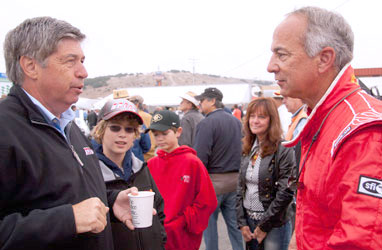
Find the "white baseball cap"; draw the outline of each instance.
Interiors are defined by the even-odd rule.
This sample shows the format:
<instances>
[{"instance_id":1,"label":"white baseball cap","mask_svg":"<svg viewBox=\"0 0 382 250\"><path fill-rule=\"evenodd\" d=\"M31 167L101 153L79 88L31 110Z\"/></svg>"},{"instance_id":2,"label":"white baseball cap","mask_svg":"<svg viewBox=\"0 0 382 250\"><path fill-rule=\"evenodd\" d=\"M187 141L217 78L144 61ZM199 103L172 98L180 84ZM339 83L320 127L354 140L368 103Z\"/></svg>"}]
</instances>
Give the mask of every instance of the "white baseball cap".
<instances>
[{"instance_id":1,"label":"white baseball cap","mask_svg":"<svg viewBox=\"0 0 382 250\"><path fill-rule=\"evenodd\" d=\"M185 93L180 96L182 98L192 103L197 107L199 104L199 100L198 102L195 98L196 94L193 92L189 91Z\"/></svg>"}]
</instances>

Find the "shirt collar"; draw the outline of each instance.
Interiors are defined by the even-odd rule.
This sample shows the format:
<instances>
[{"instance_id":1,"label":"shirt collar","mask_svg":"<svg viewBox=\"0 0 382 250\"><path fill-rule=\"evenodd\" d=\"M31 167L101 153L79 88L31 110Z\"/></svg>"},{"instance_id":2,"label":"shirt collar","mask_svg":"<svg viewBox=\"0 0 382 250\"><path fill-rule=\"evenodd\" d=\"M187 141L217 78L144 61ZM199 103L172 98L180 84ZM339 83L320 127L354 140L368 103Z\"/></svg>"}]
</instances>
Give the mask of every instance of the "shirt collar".
<instances>
[{"instance_id":1,"label":"shirt collar","mask_svg":"<svg viewBox=\"0 0 382 250\"><path fill-rule=\"evenodd\" d=\"M304 108L304 105L302 105L292 116L292 118L298 115L298 113L302 110L300 109Z\"/></svg>"},{"instance_id":2,"label":"shirt collar","mask_svg":"<svg viewBox=\"0 0 382 250\"><path fill-rule=\"evenodd\" d=\"M39 109L42 114L48 123L51 124L53 119L56 118L58 119L60 123L60 127L61 127L63 131L65 128L69 123L71 121L75 118L75 112L70 108L62 113L61 116L62 117L57 117L54 115L35 98L31 95L24 89L22 88L23 90L31 100Z\"/></svg>"}]
</instances>

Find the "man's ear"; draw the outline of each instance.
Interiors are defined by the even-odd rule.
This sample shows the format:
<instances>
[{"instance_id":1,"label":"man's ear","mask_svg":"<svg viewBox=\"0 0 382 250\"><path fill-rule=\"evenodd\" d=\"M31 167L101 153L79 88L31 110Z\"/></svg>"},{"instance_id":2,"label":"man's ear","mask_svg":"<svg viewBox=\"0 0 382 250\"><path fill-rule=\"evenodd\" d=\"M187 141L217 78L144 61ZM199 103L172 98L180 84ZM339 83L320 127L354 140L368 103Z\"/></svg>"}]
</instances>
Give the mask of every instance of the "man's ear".
<instances>
[{"instance_id":1,"label":"man's ear","mask_svg":"<svg viewBox=\"0 0 382 250\"><path fill-rule=\"evenodd\" d=\"M29 57L25 56L21 56L20 61L20 65L23 71L24 71L24 75L34 80L38 78L37 62L33 59Z\"/></svg>"},{"instance_id":2,"label":"man's ear","mask_svg":"<svg viewBox=\"0 0 382 250\"><path fill-rule=\"evenodd\" d=\"M324 47L318 55L319 62L318 63L318 71L319 73L323 73L327 71L332 68L335 62L336 56L336 54L333 48L331 47Z\"/></svg>"}]
</instances>

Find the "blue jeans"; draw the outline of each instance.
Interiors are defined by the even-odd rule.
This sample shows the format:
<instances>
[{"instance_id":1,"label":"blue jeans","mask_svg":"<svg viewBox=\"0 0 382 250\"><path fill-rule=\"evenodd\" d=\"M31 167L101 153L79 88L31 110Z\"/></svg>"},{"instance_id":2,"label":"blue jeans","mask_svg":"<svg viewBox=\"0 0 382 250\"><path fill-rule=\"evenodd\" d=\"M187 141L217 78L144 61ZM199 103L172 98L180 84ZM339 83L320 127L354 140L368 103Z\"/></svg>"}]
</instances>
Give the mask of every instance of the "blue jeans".
<instances>
[{"instance_id":1,"label":"blue jeans","mask_svg":"<svg viewBox=\"0 0 382 250\"><path fill-rule=\"evenodd\" d=\"M217 195L218 204L217 208L214 212L210 217L207 229L204 231L203 235L206 247L206 250L218 250L218 238L217 221L220 210L221 211L227 227L228 234L233 250L243 250L243 241L241 231L237 228L236 209L236 191L234 192Z\"/></svg>"},{"instance_id":2,"label":"blue jeans","mask_svg":"<svg viewBox=\"0 0 382 250\"><path fill-rule=\"evenodd\" d=\"M291 222L290 220L282 226L280 227L274 228L269 232L268 232L266 237L263 242L265 250L288 250L288 246L291 238L292 230ZM251 250L255 250L259 249L259 245L256 239L253 240L247 243L247 249ZM258 222L247 217L247 222L250 228L251 232L253 232Z\"/></svg>"}]
</instances>

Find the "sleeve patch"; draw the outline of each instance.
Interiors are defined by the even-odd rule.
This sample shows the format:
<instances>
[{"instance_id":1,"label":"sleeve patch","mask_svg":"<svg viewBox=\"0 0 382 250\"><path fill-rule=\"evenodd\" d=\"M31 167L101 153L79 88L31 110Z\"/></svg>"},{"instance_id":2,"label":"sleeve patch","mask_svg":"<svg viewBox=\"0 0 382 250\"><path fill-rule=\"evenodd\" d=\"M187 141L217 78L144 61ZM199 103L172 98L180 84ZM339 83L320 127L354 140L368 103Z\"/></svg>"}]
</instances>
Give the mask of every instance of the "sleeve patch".
<instances>
[{"instance_id":1,"label":"sleeve patch","mask_svg":"<svg viewBox=\"0 0 382 250\"><path fill-rule=\"evenodd\" d=\"M361 175L359 181L358 189L357 191L358 193L379 198L382 198L382 180L380 180L373 178Z\"/></svg>"}]
</instances>

